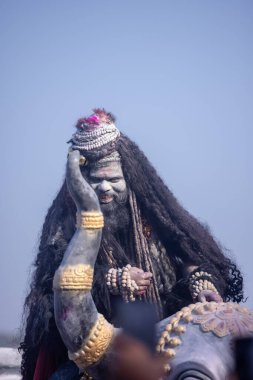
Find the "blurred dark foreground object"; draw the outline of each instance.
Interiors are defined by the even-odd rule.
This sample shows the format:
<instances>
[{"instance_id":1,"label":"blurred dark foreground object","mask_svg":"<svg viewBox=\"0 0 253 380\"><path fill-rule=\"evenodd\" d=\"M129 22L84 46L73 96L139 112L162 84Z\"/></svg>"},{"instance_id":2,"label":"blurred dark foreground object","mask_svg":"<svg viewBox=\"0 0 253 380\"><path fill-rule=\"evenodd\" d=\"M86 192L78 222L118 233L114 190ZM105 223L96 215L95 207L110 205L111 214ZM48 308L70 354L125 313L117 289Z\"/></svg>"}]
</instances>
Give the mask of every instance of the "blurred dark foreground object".
<instances>
[{"instance_id":1,"label":"blurred dark foreground object","mask_svg":"<svg viewBox=\"0 0 253 380\"><path fill-rule=\"evenodd\" d=\"M162 356L155 355L155 345L156 341L155 330L156 314L154 305L146 304L139 302L133 303L119 303L117 306L118 319L123 330L115 339L113 344L116 355L110 366L108 379L113 380L158 380L164 373L164 367L166 363L166 359Z\"/></svg>"},{"instance_id":2,"label":"blurred dark foreground object","mask_svg":"<svg viewBox=\"0 0 253 380\"><path fill-rule=\"evenodd\" d=\"M133 303L129 303L119 302L117 305L117 317L120 325L125 333L139 341L143 343L151 352L151 353L155 353L156 341L156 332L155 328L156 320L156 310L153 304L140 302L141 301L136 301Z\"/></svg>"},{"instance_id":3,"label":"blurred dark foreground object","mask_svg":"<svg viewBox=\"0 0 253 380\"><path fill-rule=\"evenodd\" d=\"M236 376L235 378L239 380L253 380L253 338L248 337L250 338L244 338L235 340L235 352L236 372Z\"/></svg>"},{"instance_id":4,"label":"blurred dark foreground object","mask_svg":"<svg viewBox=\"0 0 253 380\"><path fill-rule=\"evenodd\" d=\"M108 379L113 380L159 380L164 374L164 367L167 361L167 359L163 356L156 356L152 354L145 344L123 332L122 331L115 339L113 344L116 355L115 360L112 361L109 371Z\"/></svg>"}]
</instances>

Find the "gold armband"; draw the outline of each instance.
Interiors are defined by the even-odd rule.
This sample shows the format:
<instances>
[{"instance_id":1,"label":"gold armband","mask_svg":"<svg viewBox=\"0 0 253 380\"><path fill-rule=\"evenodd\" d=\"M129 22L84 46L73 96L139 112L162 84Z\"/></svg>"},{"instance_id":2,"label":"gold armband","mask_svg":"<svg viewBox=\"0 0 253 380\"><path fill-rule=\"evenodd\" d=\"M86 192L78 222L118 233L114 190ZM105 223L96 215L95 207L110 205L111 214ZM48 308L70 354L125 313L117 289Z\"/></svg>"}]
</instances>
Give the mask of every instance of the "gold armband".
<instances>
[{"instance_id":1,"label":"gold armband","mask_svg":"<svg viewBox=\"0 0 253 380\"><path fill-rule=\"evenodd\" d=\"M78 228L91 229L99 229L104 227L104 218L102 213L100 212L80 212L82 213L77 213L77 221L76 225Z\"/></svg>"},{"instance_id":2,"label":"gold armband","mask_svg":"<svg viewBox=\"0 0 253 380\"><path fill-rule=\"evenodd\" d=\"M68 265L62 269L60 268L56 271L53 282L53 289L70 290L77 290L90 291L92 287L93 277L93 269L90 265L84 264L79 264L75 265Z\"/></svg>"},{"instance_id":3,"label":"gold armband","mask_svg":"<svg viewBox=\"0 0 253 380\"><path fill-rule=\"evenodd\" d=\"M74 361L79 368L83 369L97 362L104 354L108 348L112 340L114 327L100 314L98 314L98 318L92 328L88 337L79 350L74 353L68 352L69 359Z\"/></svg>"}]
</instances>

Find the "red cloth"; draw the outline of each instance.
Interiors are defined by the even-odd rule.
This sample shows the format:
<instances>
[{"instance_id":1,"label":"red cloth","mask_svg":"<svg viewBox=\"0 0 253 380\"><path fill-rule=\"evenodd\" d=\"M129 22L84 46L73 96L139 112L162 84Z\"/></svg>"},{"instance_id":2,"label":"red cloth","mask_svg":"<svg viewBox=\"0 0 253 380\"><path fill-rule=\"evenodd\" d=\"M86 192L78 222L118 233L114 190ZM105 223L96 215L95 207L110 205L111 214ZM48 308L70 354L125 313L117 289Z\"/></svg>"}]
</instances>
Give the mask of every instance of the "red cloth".
<instances>
[{"instance_id":1,"label":"red cloth","mask_svg":"<svg viewBox=\"0 0 253 380\"><path fill-rule=\"evenodd\" d=\"M39 352L39 353L36 364L33 380L48 380L49 378L57 368L57 363L58 365L56 358L52 355L50 355L48 351L43 347L42 347Z\"/></svg>"}]
</instances>

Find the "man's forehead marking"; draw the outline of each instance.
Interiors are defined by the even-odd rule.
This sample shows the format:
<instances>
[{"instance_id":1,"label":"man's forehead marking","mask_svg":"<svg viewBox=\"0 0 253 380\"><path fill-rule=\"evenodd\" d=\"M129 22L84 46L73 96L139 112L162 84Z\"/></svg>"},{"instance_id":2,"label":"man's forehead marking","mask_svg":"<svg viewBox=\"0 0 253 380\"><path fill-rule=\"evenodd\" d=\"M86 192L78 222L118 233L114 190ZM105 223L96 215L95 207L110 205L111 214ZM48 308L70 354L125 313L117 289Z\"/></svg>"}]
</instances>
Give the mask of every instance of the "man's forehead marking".
<instances>
[{"instance_id":1,"label":"man's forehead marking","mask_svg":"<svg viewBox=\"0 0 253 380\"><path fill-rule=\"evenodd\" d=\"M120 163L116 162L112 162L108 165L104 165L100 167L93 167L90 172L90 175L95 176L99 175L100 176L104 176L104 175L108 176L113 176L117 175L119 176L123 176L122 168L121 167Z\"/></svg>"}]
</instances>

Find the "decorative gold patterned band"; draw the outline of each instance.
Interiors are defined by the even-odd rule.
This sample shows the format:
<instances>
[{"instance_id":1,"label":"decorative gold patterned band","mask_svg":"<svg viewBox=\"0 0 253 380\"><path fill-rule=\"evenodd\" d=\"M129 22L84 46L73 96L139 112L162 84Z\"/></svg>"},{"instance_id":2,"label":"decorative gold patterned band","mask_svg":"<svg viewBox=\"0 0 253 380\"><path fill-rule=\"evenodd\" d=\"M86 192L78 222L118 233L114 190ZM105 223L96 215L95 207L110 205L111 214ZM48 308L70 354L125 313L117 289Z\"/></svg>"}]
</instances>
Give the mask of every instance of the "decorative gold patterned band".
<instances>
[{"instance_id":1,"label":"decorative gold patterned band","mask_svg":"<svg viewBox=\"0 0 253 380\"><path fill-rule=\"evenodd\" d=\"M84 264L79 264L75 265L69 265L62 269L60 268L56 271L53 282L53 289L70 290L77 290L90 291L92 287L93 277L93 269L90 265Z\"/></svg>"},{"instance_id":2,"label":"decorative gold patterned band","mask_svg":"<svg viewBox=\"0 0 253 380\"><path fill-rule=\"evenodd\" d=\"M104 227L104 218L102 213L100 212L80 212L82 213L77 213L77 222L76 226L79 228L90 229L99 229Z\"/></svg>"},{"instance_id":3,"label":"decorative gold patterned band","mask_svg":"<svg viewBox=\"0 0 253 380\"><path fill-rule=\"evenodd\" d=\"M90 332L88 337L81 348L77 352L73 353L69 352L68 355L70 360L73 360L80 369L84 369L100 360L108 348L112 340L114 328L101 314L98 314L98 318Z\"/></svg>"}]
</instances>

